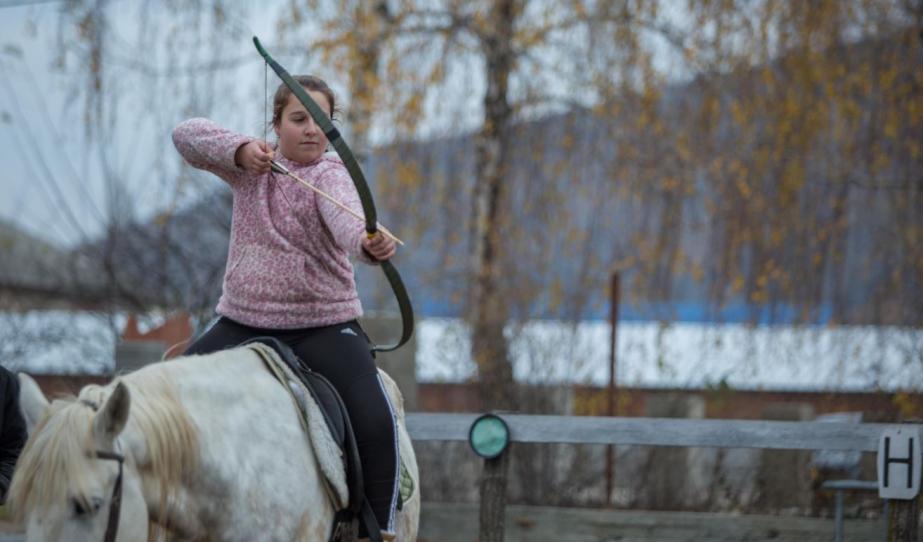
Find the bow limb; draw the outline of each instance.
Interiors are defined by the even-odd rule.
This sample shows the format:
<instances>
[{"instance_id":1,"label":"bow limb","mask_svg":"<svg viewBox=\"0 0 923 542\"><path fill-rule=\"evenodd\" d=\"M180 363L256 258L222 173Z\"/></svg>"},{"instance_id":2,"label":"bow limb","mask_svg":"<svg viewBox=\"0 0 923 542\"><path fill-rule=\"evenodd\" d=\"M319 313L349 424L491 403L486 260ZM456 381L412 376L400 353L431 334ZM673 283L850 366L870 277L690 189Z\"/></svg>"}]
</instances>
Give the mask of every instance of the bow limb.
<instances>
[{"instance_id":1,"label":"bow limb","mask_svg":"<svg viewBox=\"0 0 923 542\"><path fill-rule=\"evenodd\" d=\"M372 195L362 171L355 156L328 116L295 79L277 62L269 54L262 46L258 38L254 35L253 42L257 50L267 63L305 107L317 125L321 128L343 162L356 188L363 208L366 232L370 238L378 233L377 213ZM388 280L397 299L402 321L402 334L397 344L389 346L373 346L372 350L385 352L395 350L407 342L413 334L414 320L412 305L402 280L397 270L390 261L380 261L379 265Z\"/></svg>"}]
</instances>

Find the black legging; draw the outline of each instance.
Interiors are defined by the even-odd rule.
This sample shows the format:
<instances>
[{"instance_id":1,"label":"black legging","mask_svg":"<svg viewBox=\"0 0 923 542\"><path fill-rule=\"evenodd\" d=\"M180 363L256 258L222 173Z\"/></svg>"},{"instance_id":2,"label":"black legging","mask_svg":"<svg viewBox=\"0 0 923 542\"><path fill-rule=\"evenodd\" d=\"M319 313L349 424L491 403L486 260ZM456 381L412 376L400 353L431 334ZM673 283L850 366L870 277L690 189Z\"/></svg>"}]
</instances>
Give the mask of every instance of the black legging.
<instances>
[{"instance_id":1,"label":"black legging","mask_svg":"<svg viewBox=\"0 0 923 542\"><path fill-rule=\"evenodd\" d=\"M210 353L235 346L250 338L261 336L272 336L287 344L306 365L329 380L340 394L347 409L356 439L361 462L365 492L381 528L391 530L396 499L398 467L396 430L391 407L380 381L367 336L356 321L322 327L292 330L278 330L255 328L222 317L186 350L185 355ZM360 535L367 536L363 529Z\"/></svg>"}]
</instances>

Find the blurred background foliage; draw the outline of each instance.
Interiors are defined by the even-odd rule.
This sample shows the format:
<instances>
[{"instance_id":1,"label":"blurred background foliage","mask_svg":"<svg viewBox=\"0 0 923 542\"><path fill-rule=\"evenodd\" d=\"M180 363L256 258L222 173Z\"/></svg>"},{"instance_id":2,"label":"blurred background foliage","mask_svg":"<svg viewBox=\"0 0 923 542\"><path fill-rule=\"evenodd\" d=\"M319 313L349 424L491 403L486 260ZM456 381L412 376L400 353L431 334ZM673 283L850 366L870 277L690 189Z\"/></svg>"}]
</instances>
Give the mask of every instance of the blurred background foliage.
<instances>
[{"instance_id":1,"label":"blurred background foliage","mask_svg":"<svg viewBox=\"0 0 923 542\"><path fill-rule=\"evenodd\" d=\"M472 326L472 355L482 375L484 401L510 407L510 335L531 318L554 317L576 321L606 315L609 273L621 272L625 318L837 325L851 324L920 327L923 320L923 3L919 0L766 0L376 1L290 0L271 7L274 32L261 38L290 71L311 70L333 82L345 106L341 124L370 173L385 223L410 243L397 262L407 276L421 314L463 315ZM213 196L213 181L180 166L166 134L185 116L208 116L259 137L266 131L260 118L241 118L242 104L261 104L278 82L263 79L263 68L249 43L256 6L230 1L140 3L130 35L117 26L117 3L104 0L73 0L60 5L56 70L70 75L71 103L84 117L87 154L98 153L99 171L107 181L98 206L107 235L83 242L119 292L137 306L174 306L207 312L215 301L225 246L211 234L193 243L205 220L226 232L227 195ZM138 194L124 187L143 175L157 178L155 219L138 219ZM153 152L140 169L136 150L111 151L128 122ZM145 246L145 257L126 258L121 238ZM192 226L178 226L191 209L213 213ZM364 296L387 299L379 282Z\"/></svg>"}]
</instances>

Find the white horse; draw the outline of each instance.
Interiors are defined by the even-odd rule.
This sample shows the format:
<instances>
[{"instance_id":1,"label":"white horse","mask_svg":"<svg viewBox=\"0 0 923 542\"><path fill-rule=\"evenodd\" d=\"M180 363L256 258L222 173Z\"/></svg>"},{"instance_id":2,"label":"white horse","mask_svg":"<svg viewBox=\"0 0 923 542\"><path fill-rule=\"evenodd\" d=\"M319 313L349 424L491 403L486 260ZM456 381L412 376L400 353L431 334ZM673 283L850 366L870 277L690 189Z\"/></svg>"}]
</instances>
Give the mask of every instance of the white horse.
<instances>
[{"instance_id":1,"label":"white horse","mask_svg":"<svg viewBox=\"0 0 923 542\"><path fill-rule=\"evenodd\" d=\"M120 542L153 540L326 542L332 530L334 511L324 487L313 452L290 397L252 349L237 349L154 364L102 386L86 386L77 397L49 402L32 379L21 373L21 405L31 436L18 462L9 495L13 510L26 527L28 541L102 542L111 536ZM417 465L404 424L402 397L393 381L381 373L397 414L402 455L415 487L419 489ZM397 540L415 541L419 516L419 492L416 488L397 517Z\"/></svg>"}]
</instances>

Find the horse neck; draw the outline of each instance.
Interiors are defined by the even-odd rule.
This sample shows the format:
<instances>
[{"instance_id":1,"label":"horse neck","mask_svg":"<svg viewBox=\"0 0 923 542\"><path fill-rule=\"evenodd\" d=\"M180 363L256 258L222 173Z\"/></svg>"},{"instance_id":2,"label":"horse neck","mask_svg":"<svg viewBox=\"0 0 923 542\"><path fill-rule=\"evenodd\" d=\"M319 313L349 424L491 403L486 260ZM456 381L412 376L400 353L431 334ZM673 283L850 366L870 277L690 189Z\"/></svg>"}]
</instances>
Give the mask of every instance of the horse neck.
<instances>
[{"instance_id":1,"label":"horse neck","mask_svg":"<svg viewBox=\"0 0 923 542\"><path fill-rule=\"evenodd\" d=\"M199 436L194 422L186 408L178 378L182 378L183 368L168 362L151 366L124 379L132 385L133 398L129 421L120 438L129 458L127 466L139 481L151 520L166 527L175 536L182 538L195 538L190 535L199 531L194 504L187 486L194 477L200 459Z\"/></svg>"},{"instance_id":2,"label":"horse neck","mask_svg":"<svg viewBox=\"0 0 923 542\"><path fill-rule=\"evenodd\" d=\"M225 462L227 452L219 450L208 435L195 434L195 456L181 458L184 464L194 463L196 468L187 468L179 479L165 480L155 462L157 446L141 424L130 424L132 431L126 436L134 453L151 519L168 528L175 539L197 539L207 534L207 525L215 521L210 516L210 506L215 497L215 482L224 474L216 471L215 465ZM219 426L227 411L256 380L270 379L256 356L220 352L212 355L180 358L153 366L150 371L159 373L172 383L177 403L182 406L182 414L194 427L209 428ZM163 489L168 491L169 499L163 503ZM145 379L151 375L142 374L135 379ZM246 374L255 374L255 378L241 378Z\"/></svg>"}]
</instances>

